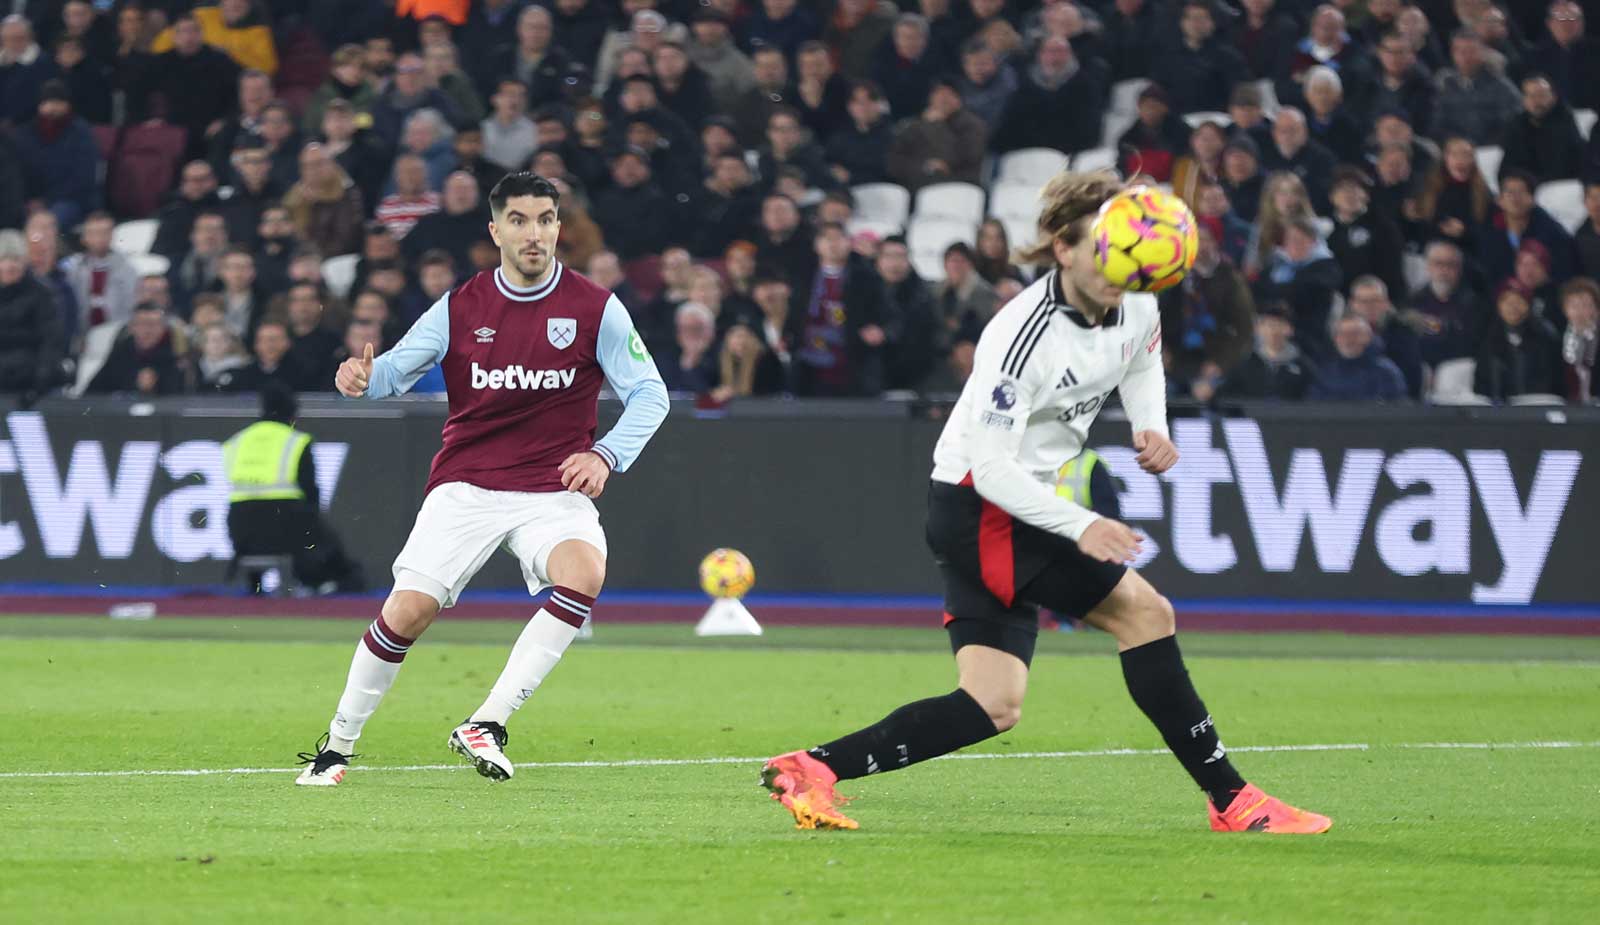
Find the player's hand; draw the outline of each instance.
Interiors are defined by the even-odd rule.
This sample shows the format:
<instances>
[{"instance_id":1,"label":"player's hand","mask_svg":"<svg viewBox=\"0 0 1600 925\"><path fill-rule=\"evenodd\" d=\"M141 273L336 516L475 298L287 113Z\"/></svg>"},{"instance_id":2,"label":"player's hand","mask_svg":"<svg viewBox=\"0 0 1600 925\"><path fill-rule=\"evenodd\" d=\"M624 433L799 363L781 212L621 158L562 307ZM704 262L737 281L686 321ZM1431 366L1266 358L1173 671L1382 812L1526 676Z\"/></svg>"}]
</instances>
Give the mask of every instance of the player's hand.
<instances>
[{"instance_id":1,"label":"player's hand","mask_svg":"<svg viewBox=\"0 0 1600 925\"><path fill-rule=\"evenodd\" d=\"M345 360L337 371L335 379L336 386L343 395L354 398L363 396L368 388L373 362L373 346L367 343L362 358L351 357Z\"/></svg>"},{"instance_id":2,"label":"player's hand","mask_svg":"<svg viewBox=\"0 0 1600 925\"><path fill-rule=\"evenodd\" d=\"M1175 447L1167 437L1153 430L1137 431L1133 436L1133 447L1139 451L1136 460L1142 469L1147 473L1158 474L1167 471L1178 461L1179 455Z\"/></svg>"},{"instance_id":3,"label":"player's hand","mask_svg":"<svg viewBox=\"0 0 1600 925\"><path fill-rule=\"evenodd\" d=\"M598 498L603 491L611 470L604 460L596 453L591 450L570 455L561 465L560 469L563 485L567 490L581 493L590 498Z\"/></svg>"},{"instance_id":4,"label":"player's hand","mask_svg":"<svg viewBox=\"0 0 1600 925\"><path fill-rule=\"evenodd\" d=\"M1138 534L1124 523L1103 517L1094 521L1084 532L1077 541L1078 548L1087 555L1098 560L1118 564L1125 564L1131 561L1142 548L1142 542Z\"/></svg>"}]
</instances>

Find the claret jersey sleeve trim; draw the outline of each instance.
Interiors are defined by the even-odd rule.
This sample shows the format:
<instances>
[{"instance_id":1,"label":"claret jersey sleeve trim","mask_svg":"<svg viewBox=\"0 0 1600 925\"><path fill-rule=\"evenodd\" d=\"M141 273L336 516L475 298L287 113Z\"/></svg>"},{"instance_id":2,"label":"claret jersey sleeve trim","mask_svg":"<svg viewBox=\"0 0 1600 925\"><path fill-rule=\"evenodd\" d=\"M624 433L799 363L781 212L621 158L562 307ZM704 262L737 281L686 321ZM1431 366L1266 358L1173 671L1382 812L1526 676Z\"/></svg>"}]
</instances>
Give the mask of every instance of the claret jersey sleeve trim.
<instances>
[{"instance_id":1,"label":"claret jersey sleeve trim","mask_svg":"<svg viewBox=\"0 0 1600 925\"><path fill-rule=\"evenodd\" d=\"M666 417L670 407L667 391L657 368L620 300L611 295L603 312L596 350L598 360L612 390L623 402L625 408L615 426L594 444L593 450L615 471L625 471L637 458Z\"/></svg>"},{"instance_id":2,"label":"claret jersey sleeve trim","mask_svg":"<svg viewBox=\"0 0 1600 925\"><path fill-rule=\"evenodd\" d=\"M427 372L445 359L449 344L449 324L448 305L450 294L446 293L437 300L413 325L395 346L374 360L367 390L363 397L377 400L405 393Z\"/></svg>"}]
</instances>

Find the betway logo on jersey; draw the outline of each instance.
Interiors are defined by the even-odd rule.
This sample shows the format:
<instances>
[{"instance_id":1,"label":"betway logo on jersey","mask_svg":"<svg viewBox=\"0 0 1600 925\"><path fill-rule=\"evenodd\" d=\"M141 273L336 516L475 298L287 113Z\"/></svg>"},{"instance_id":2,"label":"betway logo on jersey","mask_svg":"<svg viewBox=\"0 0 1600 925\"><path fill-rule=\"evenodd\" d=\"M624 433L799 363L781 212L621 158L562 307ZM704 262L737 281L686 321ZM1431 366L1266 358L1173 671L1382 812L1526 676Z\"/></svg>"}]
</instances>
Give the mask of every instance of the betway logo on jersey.
<instances>
[{"instance_id":1,"label":"betway logo on jersey","mask_svg":"<svg viewBox=\"0 0 1600 925\"><path fill-rule=\"evenodd\" d=\"M471 369L471 387L475 389L487 389L550 390L570 387L575 379L575 369L547 370L526 368L518 364L513 364L501 369L486 369L473 361Z\"/></svg>"}]
</instances>

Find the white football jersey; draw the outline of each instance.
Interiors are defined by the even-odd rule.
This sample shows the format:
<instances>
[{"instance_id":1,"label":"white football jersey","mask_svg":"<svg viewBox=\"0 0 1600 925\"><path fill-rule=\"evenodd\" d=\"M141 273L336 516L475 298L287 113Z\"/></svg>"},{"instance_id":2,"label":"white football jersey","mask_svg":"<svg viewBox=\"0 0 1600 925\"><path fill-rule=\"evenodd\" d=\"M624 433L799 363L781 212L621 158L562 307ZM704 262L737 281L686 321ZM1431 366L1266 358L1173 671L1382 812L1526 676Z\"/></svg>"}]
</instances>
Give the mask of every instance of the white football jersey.
<instances>
[{"instance_id":1,"label":"white football jersey","mask_svg":"<svg viewBox=\"0 0 1600 925\"><path fill-rule=\"evenodd\" d=\"M1076 539L1097 515L1054 492L1057 471L1084 448L1089 427L1114 390L1119 390L1134 431L1167 432L1161 332L1156 296L1132 292L1097 326L1063 301L1055 270L1039 279L1001 309L984 329L976 348L973 370L935 448L932 479L957 485L970 478L982 496L1024 522Z\"/></svg>"}]
</instances>

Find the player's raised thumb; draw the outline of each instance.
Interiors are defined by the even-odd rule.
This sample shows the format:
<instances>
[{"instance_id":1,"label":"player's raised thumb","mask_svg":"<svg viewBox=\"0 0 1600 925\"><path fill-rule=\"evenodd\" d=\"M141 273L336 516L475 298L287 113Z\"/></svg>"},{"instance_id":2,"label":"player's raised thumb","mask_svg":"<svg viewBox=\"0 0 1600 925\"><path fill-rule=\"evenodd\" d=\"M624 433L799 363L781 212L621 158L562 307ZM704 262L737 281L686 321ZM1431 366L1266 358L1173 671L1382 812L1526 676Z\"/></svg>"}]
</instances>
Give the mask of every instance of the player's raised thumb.
<instances>
[{"instance_id":1,"label":"player's raised thumb","mask_svg":"<svg viewBox=\"0 0 1600 925\"><path fill-rule=\"evenodd\" d=\"M374 352L372 344L369 341L365 346L363 358L363 362L366 366L370 367L373 362L374 356Z\"/></svg>"}]
</instances>

